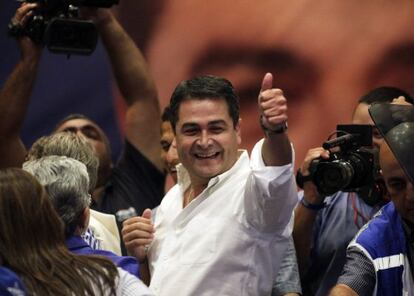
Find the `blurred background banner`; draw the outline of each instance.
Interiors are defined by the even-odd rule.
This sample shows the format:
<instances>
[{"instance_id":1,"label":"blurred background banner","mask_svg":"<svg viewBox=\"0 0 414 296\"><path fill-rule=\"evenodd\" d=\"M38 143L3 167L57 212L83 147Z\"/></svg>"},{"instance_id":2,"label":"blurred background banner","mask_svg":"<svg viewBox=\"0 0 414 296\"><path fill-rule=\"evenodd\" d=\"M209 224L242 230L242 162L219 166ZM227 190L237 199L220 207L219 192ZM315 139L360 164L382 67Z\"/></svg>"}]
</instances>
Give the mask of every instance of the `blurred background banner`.
<instances>
[{"instance_id":1,"label":"blurred background banner","mask_svg":"<svg viewBox=\"0 0 414 296\"><path fill-rule=\"evenodd\" d=\"M242 137L244 147L250 148L262 134L258 122L257 97L264 72L272 72L275 76L275 86L283 89L288 100L289 114L289 134L296 147L298 166L309 148L319 146L334 129L337 123L349 123L353 109L359 97L374 87L386 85L399 87L414 95L414 4L412 0L361 1L321 0L285 1L279 0L205 0L122 0L116 9L122 23L143 51L158 87L162 108L167 104L171 93L178 82L198 74L213 74L223 76L233 82L241 97ZM96 120L108 134L114 146L114 155L119 152L119 137L118 120L123 108L112 81L109 64L100 43L95 53L89 57L67 57L44 52L37 82L23 132L24 141L29 144L36 138L50 131L59 119L70 112L82 112ZM16 62L19 54L14 40L7 37L5 33L0 36L1 55L0 80L2 84ZM1 1L1 26L6 33L7 24L18 4L10 1Z\"/></svg>"}]
</instances>

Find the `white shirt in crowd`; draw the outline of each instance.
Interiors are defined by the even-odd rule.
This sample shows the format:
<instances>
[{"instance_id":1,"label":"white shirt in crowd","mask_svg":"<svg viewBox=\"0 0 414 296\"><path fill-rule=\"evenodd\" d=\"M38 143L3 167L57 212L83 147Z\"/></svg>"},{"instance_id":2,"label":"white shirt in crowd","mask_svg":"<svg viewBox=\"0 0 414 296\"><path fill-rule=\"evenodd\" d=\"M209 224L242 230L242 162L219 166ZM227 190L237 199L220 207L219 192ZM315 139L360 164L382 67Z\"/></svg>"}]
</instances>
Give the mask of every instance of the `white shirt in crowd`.
<instances>
[{"instance_id":1,"label":"white shirt in crowd","mask_svg":"<svg viewBox=\"0 0 414 296\"><path fill-rule=\"evenodd\" d=\"M261 155L263 140L254 147L250 162L247 152L243 151L234 166L226 172L210 180L206 189L183 209L183 194L190 184L189 176L183 167L178 168L179 178L178 183L166 195L157 211L155 222L155 237L148 254L152 278L150 287L156 295L164 296L177 295L183 296L190 295L238 295L269 295L292 230L292 211L297 202L296 186L293 177L293 164L277 167L265 166Z\"/></svg>"}]
</instances>

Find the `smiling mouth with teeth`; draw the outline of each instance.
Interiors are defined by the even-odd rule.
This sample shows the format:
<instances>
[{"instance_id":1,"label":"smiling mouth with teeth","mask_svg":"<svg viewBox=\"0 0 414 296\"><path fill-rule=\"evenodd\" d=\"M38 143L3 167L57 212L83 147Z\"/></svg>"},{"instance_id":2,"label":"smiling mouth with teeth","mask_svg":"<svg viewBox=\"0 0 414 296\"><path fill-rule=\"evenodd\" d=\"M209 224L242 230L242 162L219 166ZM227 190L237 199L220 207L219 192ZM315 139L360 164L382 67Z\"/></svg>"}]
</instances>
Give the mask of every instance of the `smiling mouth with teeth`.
<instances>
[{"instance_id":1,"label":"smiling mouth with teeth","mask_svg":"<svg viewBox=\"0 0 414 296\"><path fill-rule=\"evenodd\" d=\"M217 157L219 154L219 152L214 152L206 154L195 153L195 155L197 158L204 159L208 159Z\"/></svg>"}]
</instances>

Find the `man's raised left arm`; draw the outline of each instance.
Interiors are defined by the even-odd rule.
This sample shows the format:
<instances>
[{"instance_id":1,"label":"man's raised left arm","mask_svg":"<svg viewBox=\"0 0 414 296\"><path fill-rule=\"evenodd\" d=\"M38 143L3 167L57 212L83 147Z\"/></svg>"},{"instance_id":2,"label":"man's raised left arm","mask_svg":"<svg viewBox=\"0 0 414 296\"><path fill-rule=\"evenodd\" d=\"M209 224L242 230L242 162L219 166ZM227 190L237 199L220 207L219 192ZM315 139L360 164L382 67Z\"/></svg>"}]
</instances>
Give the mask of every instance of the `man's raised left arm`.
<instances>
[{"instance_id":1,"label":"man's raised left arm","mask_svg":"<svg viewBox=\"0 0 414 296\"><path fill-rule=\"evenodd\" d=\"M267 73L263 79L260 94L259 92L258 102L260 114L260 123L265 134L265 138L262 148L262 154L263 160L266 166L280 166L292 163L292 150L289 138L287 132L287 101L281 89L277 88L273 88L273 76L271 73Z\"/></svg>"},{"instance_id":2,"label":"man's raised left arm","mask_svg":"<svg viewBox=\"0 0 414 296\"><path fill-rule=\"evenodd\" d=\"M266 137L253 148L251 160L252 175L247 184L245 200L246 204L246 217L250 224L261 231L268 232L278 232L283 234L287 238L291 232L291 227L286 228L292 216L292 212L297 202L297 196L296 185L293 176L293 149L287 134L287 101L281 89L273 88L273 74L267 73L263 78L261 90L258 97L258 105L260 113L260 123Z\"/></svg>"}]
</instances>

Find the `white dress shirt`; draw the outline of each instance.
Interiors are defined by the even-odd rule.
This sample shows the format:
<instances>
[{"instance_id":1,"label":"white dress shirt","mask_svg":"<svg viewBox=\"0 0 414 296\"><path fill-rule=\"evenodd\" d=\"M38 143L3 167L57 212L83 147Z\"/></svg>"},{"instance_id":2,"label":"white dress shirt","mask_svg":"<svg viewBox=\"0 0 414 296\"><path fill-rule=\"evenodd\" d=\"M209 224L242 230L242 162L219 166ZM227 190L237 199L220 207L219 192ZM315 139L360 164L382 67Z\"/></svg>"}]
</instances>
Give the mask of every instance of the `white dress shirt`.
<instances>
[{"instance_id":1,"label":"white dress shirt","mask_svg":"<svg viewBox=\"0 0 414 296\"><path fill-rule=\"evenodd\" d=\"M116 296L155 296L154 294L141 280L129 273L120 268L117 268L119 276L118 278L116 290Z\"/></svg>"},{"instance_id":2,"label":"white dress shirt","mask_svg":"<svg viewBox=\"0 0 414 296\"><path fill-rule=\"evenodd\" d=\"M118 277L116 278L115 287L115 296L155 296L153 292L139 279L121 268L117 268L118 273ZM93 287L94 295L98 295L107 296L113 295L109 289L105 289L101 294L100 290L104 284L102 283L99 288L95 284Z\"/></svg>"},{"instance_id":3,"label":"white dress shirt","mask_svg":"<svg viewBox=\"0 0 414 296\"><path fill-rule=\"evenodd\" d=\"M157 211L155 222L155 237L148 254L152 278L150 287L156 295L168 296L205 295L238 295L270 295L274 278L275 278L292 229L292 211L297 202L296 186L293 177L293 164L277 167L265 166L261 155L263 140L255 145L250 162L247 152L243 151L239 158L232 168L224 173L211 179L203 192L183 208L183 194L190 184L189 176L183 167L178 168L179 182L167 193Z\"/></svg>"}]
</instances>

